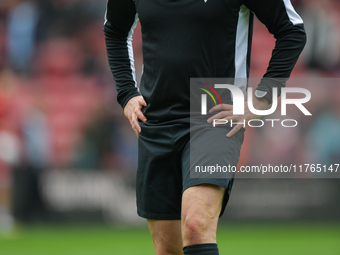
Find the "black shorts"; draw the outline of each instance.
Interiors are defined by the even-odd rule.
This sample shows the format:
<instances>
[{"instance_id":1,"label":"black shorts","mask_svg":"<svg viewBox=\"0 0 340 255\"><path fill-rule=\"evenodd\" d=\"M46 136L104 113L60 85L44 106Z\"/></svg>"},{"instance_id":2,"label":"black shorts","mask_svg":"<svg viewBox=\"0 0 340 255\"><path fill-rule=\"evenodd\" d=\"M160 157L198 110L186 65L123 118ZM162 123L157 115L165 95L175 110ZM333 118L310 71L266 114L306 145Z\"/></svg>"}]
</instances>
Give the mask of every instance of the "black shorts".
<instances>
[{"instance_id":1,"label":"black shorts","mask_svg":"<svg viewBox=\"0 0 340 255\"><path fill-rule=\"evenodd\" d=\"M226 188L221 215L222 215L228 202L233 183L233 177L223 178L190 178L190 154L195 153L197 147L190 146L190 124L148 125L141 122L141 131L138 142L138 160L137 183L136 191L137 195L137 205L138 215L148 219L173 220L181 218L181 206L182 194L187 188L201 184L212 184ZM242 129L229 139L226 135L230 129L226 127L220 128L213 128L210 123L205 126L195 130L195 135L191 137L191 144L193 139L197 140L201 144L205 144L204 153L207 154L195 159L191 164L199 165L216 164L216 162L209 162L209 158L210 153L218 153L221 157L219 164L236 166L238 162L240 151L244 136L244 129ZM199 136L200 132L214 132L219 134L206 138L208 136ZM202 153L201 149L198 153Z\"/></svg>"}]
</instances>

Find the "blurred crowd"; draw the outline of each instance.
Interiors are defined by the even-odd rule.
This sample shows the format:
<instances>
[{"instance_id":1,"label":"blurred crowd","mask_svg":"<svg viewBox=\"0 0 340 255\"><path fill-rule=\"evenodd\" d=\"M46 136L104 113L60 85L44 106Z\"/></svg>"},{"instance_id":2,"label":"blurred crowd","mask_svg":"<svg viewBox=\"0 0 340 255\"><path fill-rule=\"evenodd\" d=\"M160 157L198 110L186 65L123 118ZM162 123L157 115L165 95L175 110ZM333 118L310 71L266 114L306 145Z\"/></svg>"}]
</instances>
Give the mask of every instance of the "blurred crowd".
<instances>
[{"instance_id":1,"label":"blurred crowd","mask_svg":"<svg viewBox=\"0 0 340 255\"><path fill-rule=\"evenodd\" d=\"M108 67L103 32L103 24L106 1L90 0L54 0L12 1L1 1L0 8L0 172L0 180L4 180L9 171L10 166L39 169L50 168L62 169L69 168L94 169L122 169L134 167L136 146L125 142L131 134L125 130L127 126L122 119L121 112L116 103L113 79Z\"/></svg>"},{"instance_id":2,"label":"blurred crowd","mask_svg":"<svg viewBox=\"0 0 340 255\"><path fill-rule=\"evenodd\" d=\"M275 129L268 126L260 129L248 128L241 155L240 165L259 165L263 163L269 163L273 165L308 164L323 164L340 163L340 44L340 0L291 0L293 5L304 21L307 37L307 43L287 85L294 87L304 87L312 93L312 99L306 106L312 113L311 117L305 116L295 109L288 110L287 117L283 118L278 111L270 117L274 119L295 119L299 123L297 128L285 128L279 125ZM270 50L275 46L275 41L262 24L255 22L251 64L251 72L250 77L261 77L265 71L270 57ZM304 177L309 177L305 172Z\"/></svg>"},{"instance_id":3,"label":"blurred crowd","mask_svg":"<svg viewBox=\"0 0 340 255\"><path fill-rule=\"evenodd\" d=\"M116 103L113 79L108 66L103 31L103 24L106 5L106 0L1 0L0 5L0 186L9 185L11 179L19 178L15 173L27 172L34 176L47 169L71 169L111 171L119 172L133 178L136 167L137 140L124 117L120 106ZM335 85L333 91L314 88L321 96L316 105L311 105L316 114L312 123L302 123L299 129L292 130L283 130L280 139L287 141L287 137L294 137L291 143L276 141L277 137L268 135L270 130L250 131L244 145L241 163L250 164L262 160L266 155L259 150L263 135L271 147L270 156L273 163L285 161L292 163L303 159L330 162L335 158L339 161L340 153L340 91ZM304 19L308 38L308 42L302 57L293 73L293 77L340 77L340 0L293 0L293 4ZM255 22L251 77L261 77L264 73L270 57L270 50L274 45L274 40L262 24ZM142 62L140 27L137 26L134 36L134 49L137 77L140 78ZM325 132L325 128L330 126L331 130ZM301 153L310 150L310 154Z\"/></svg>"}]
</instances>

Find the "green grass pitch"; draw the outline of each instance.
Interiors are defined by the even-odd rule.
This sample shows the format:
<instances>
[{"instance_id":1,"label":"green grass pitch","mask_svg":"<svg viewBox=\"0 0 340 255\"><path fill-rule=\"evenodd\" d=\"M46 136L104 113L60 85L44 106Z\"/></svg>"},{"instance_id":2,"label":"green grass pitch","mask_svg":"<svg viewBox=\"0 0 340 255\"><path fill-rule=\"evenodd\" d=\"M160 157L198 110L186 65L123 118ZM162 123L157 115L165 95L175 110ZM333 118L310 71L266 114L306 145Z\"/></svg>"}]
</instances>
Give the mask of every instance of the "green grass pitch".
<instances>
[{"instance_id":1,"label":"green grass pitch","mask_svg":"<svg viewBox=\"0 0 340 255\"><path fill-rule=\"evenodd\" d=\"M154 254L150 236L146 228L117 228L102 226L85 226L63 225L59 226L44 225L40 226L25 226L6 234L0 234L0 255L117 255L145 255ZM296 223L282 224L268 223L246 224L223 224L219 226L218 235L218 242L221 255L246 255L250 254L255 255L288 255L340 255L340 223L306 223L300 224Z\"/></svg>"}]
</instances>

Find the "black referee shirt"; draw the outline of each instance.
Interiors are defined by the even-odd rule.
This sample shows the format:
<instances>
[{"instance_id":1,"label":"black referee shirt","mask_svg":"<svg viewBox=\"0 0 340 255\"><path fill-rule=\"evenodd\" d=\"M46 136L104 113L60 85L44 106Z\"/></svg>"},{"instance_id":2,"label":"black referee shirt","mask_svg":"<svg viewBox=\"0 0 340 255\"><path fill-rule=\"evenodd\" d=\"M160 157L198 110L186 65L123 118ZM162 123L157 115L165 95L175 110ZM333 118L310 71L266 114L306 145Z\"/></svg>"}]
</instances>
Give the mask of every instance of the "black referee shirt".
<instances>
[{"instance_id":1,"label":"black referee shirt","mask_svg":"<svg viewBox=\"0 0 340 255\"><path fill-rule=\"evenodd\" d=\"M257 89L268 92L271 97L272 86L280 88L284 86L306 42L306 37L303 22L292 6L289 0L134 0L108 0L107 9L104 28L109 62L116 84L118 101L123 108L132 97L142 94L148 106L143 111L149 123L159 123L176 120L180 121L189 117L190 103L190 78L201 77L247 78L249 74L253 13L264 24L277 40L267 71L263 76L267 78L284 78L277 82L268 82L264 78ZM135 78L132 45L132 34L139 17L142 29L143 53L143 72L139 92ZM234 84L246 92L246 83Z\"/></svg>"}]
</instances>

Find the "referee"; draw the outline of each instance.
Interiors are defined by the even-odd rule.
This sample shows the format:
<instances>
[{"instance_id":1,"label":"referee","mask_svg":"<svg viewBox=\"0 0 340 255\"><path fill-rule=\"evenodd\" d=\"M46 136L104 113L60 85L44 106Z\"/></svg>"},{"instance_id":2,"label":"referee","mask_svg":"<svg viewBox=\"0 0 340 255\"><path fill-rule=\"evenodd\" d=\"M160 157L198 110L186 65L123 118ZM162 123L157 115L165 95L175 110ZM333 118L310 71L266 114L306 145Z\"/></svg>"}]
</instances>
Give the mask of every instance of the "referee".
<instances>
[{"instance_id":1,"label":"referee","mask_svg":"<svg viewBox=\"0 0 340 255\"><path fill-rule=\"evenodd\" d=\"M276 39L275 47L266 73L255 91L253 102L255 109L267 109L271 103L273 86L279 90L284 86L306 42L306 38L303 22L292 6L289 0L108 0L104 29L109 62L116 84L117 98L138 137L137 205L138 215L147 219L148 224L153 240L156 255L179 254L215 255L219 254L216 242L216 232L218 219L223 213L229 198L234 178L190 178L190 156L196 153L196 147L190 149L191 140L190 135L190 78L199 77L209 77L248 78L249 72L253 17L254 13ZM237 166L244 133L241 123L228 130L218 129L221 134L215 135L214 146L206 142L208 152L219 156L223 165ZM142 29L143 53L143 72L139 91L136 82L132 46L132 33L139 18ZM231 119L239 122L241 117L231 115L231 105L216 106L212 111L219 111L214 117ZM217 164L209 161L209 154L196 159L198 165ZM256 118L246 107L243 119L247 120Z\"/></svg>"}]
</instances>

